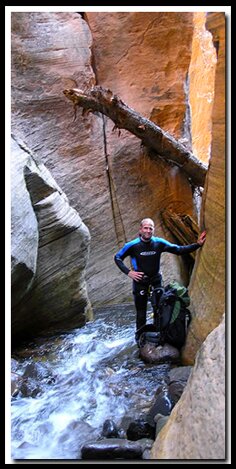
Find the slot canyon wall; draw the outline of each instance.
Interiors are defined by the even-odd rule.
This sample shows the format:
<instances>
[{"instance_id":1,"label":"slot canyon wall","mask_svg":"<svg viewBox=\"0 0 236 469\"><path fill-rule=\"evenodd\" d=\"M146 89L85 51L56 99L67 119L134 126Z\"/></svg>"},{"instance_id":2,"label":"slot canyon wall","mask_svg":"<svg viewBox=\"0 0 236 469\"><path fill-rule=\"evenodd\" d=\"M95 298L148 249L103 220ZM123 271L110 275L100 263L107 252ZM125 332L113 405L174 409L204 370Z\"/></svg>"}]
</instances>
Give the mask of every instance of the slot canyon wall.
<instances>
[{"instance_id":1,"label":"slot canyon wall","mask_svg":"<svg viewBox=\"0 0 236 469\"><path fill-rule=\"evenodd\" d=\"M95 84L109 88L130 106L171 134L190 148L194 148L196 156L207 162L209 157L212 127L212 108L215 97L214 125L211 162L204 195L204 208L199 225L207 229L207 240L203 249L197 253L191 283L192 307L194 315L203 314L206 329L201 320L191 322L196 344L188 351L189 361L193 360L196 349L209 332L219 324L224 308L224 177L224 131L221 118L224 111L223 66L222 47L218 56L219 63L215 89L216 44L225 25L210 26L205 27L206 13L89 13L82 16L76 13L12 13L12 133L15 144L37 165L45 165L59 191L68 202L65 211L65 231L61 239L67 248L76 227L67 225L67 211L75 210L90 234L85 234L82 251L79 245L75 256L77 239L68 261L66 279L71 285L70 295L62 296L65 310L71 311L73 318L77 306L78 324L83 324L87 317L91 317L91 309L105 304L132 301L130 281L115 267L113 255L125 241L136 236L140 219L146 216L152 217L156 225L156 234L176 243L174 237L164 224L161 214L166 208L180 214L189 214L197 221L199 215L192 196L192 187L181 169L159 158L152 158L135 137L124 130L118 132L111 121L103 115L91 113L84 115L79 108L75 117L72 104L62 95L65 88L89 89ZM50 284L50 249L41 263L42 244L40 240L43 232L34 222L34 265L22 286L18 274L14 276L13 288L14 310L13 319L19 325L27 315L29 321L36 302L40 299L40 307L44 308L44 298L49 297L56 283ZM167 254L163 256L161 268L165 284L174 279L188 285L191 271L184 259ZM59 272L63 264L63 251L58 254L54 249L54 272ZM31 289L33 284L34 294L27 306L23 293ZM14 244L16 233L13 223L12 245L17 249L19 233ZM41 196L41 213L48 196L47 191ZM50 223L43 221L42 229L53 230ZM54 301L50 302L51 319L55 314ZM80 288L79 275L86 284ZM60 285L60 275L57 275L56 285ZM13 269L17 270L14 252ZM214 241L216 234L221 247ZM72 307L68 296L74 299ZM212 40L214 29L217 37ZM76 268L81 262L82 270Z\"/></svg>"}]
</instances>

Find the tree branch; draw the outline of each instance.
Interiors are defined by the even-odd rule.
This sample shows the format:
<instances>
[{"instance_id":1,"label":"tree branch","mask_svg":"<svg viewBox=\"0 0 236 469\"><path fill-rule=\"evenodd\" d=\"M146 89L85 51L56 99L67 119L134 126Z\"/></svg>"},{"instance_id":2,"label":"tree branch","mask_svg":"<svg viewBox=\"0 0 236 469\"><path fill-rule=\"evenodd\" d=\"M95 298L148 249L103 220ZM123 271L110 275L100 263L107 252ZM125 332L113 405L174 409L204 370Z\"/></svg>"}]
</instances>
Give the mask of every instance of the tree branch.
<instances>
[{"instance_id":1,"label":"tree branch","mask_svg":"<svg viewBox=\"0 0 236 469\"><path fill-rule=\"evenodd\" d=\"M160 156L168 162L173 163L180 167L186 174L192 184L198 186L204 186L204 183L207 170L207 166L201 162L179 142L172 137L169 133L164 131L158 126L151 121L145 118L128 106L108 89L105 89L99 86L97 86L86 92L79 89L68 89L63 91L64 95L73 102L74 108L77 106L82 107L85 111L100 112L108 117L114 122L116 127L120 129L126 129L141 139L144 145L153 149Z\"/></svg>"},{"instance_id":2,"label":"tree branch","mask_svg":"<svg viewBox=\"0 0 236 469\"><path fill-rule=\"evenodd\" d=\"M177 239L180 244L185 245L196 243L199 236L200 232L198 225L194 219L188 214L175 213L171 210L165 209L160 213L164 222L167 227ZM195 260L197 250L193 252L188 254Z\"/></svg>"}]
</instances>

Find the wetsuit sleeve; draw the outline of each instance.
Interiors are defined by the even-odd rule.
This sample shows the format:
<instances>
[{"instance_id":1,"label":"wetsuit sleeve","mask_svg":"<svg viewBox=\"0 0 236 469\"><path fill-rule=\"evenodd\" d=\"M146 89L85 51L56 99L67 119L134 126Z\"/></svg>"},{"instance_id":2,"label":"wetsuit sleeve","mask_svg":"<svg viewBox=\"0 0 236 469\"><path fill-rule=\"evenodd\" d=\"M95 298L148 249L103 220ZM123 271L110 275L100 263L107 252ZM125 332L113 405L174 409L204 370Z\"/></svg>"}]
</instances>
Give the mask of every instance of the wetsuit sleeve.
<instances>
[{"instance_id":1,"label":"wetsuit sleeve","mask_svg":"<svg viewBox=\"0 0 236 469\"><path fill-rule=\"evenodd\" d=\"M172 253L178 255L187 254L195 251L201 247L201 245L197 243L195 243L188 245L181 246L174 244L172 244L166 241L165 244L163 251L163 252L167 252Z\"/></svg>"},{"instance_id":2,"label":"wetsuit sleeve","mask_svg":"<svg viewBox=\"0 0 236 469\"><path fill-rule=\"evenodd\" d=\"M128 274L130 270L124 263L123 261L129 254L129 246L125 245L116 255L115 253L114 259L116 264L122 272L128 275Z\"/></svg>"}]
</instances>

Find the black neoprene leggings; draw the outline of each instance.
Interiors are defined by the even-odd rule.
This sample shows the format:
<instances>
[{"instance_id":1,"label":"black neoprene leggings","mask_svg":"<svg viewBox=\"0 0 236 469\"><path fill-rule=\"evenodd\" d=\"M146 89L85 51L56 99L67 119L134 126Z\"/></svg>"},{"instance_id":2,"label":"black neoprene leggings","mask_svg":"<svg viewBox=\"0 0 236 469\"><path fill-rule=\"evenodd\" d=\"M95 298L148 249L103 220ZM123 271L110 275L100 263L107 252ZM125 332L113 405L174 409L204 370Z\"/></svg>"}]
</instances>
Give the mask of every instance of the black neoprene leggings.
<instances>
[{"instance_id":1,"label":"black neoprene leggings","mask_svg":"<svg viewBox=\"0 0 236 469\"><path fill-rule=\"evenodd\" d=\"M136 310L136 330L140 329L140 328L146 324L146 316L147 308L148 294L149 284L144 284L140 282L137 282L133 281L133 288L134 302ZM153 286L156 287L160 287L161 285L161 280L162 282L161 275L157 280L156 282L153 282Z\"/></svg>"},{"instance_id":2,"label":"black neoprene leggings","mask_svg":"<svg viewBox=\"0 0 236 469\"><path fill-rule=\"evenodd\" d=\"M140 295L134 295L134 300L136 311L136 330L140 329L140 328L146 324L146 320L147 302L148 298L147 294L142 296Z\"/></svg>"}]
</instances>

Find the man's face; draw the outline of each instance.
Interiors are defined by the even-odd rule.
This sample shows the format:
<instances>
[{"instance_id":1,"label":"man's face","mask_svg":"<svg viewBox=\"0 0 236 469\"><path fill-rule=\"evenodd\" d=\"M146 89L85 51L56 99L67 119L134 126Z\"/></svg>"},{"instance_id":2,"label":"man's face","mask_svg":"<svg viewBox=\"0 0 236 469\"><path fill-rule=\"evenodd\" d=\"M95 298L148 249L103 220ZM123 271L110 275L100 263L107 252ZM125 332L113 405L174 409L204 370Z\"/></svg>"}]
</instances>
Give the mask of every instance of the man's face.
<instances>
[{"instance_id":1,"label":"man's face","mask_svg":"<svg viewBox=\"0 0 236 469\"><path fill-rule=\"evenodd\" d=\"M141 225L140 230L139 232L142 239L146 240L150 240L154 232L154 225L150 222L144 222L142 226Z\"/></svg>"}]
</instances>

